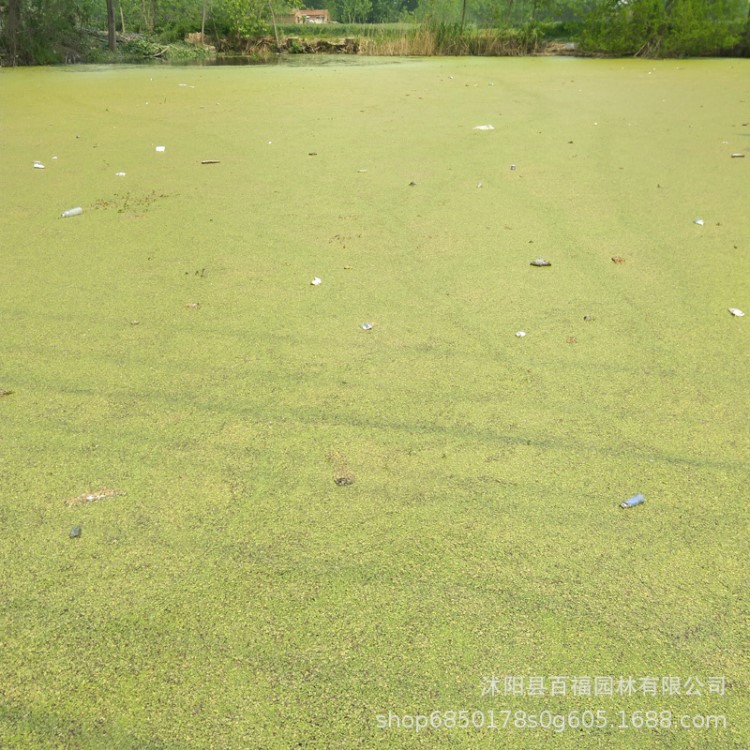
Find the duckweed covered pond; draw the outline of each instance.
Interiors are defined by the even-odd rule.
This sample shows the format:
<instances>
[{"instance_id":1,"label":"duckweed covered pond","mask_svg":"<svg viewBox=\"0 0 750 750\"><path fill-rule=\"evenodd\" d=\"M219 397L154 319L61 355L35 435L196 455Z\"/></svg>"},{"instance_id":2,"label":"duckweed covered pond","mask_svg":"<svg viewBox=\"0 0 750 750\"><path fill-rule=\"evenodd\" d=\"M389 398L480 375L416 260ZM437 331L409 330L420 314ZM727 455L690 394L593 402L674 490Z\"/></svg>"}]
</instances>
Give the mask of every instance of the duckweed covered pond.
<instances>
[{"instance_id":1,"label":"duckweed covered pond","mask_svg":"<svg viewBox=\"0 0 750 750\"><path fill-rule=\"evenodd\" d=\"M617 729L621 711L726 716L727 728L710 731L712 749L748 746L746 631L749 320L727 311L750 308L747 190L750 146L748 61L600 61L573 59L443 59L294 67L87 67L0 71L1 184L0 483L1 556L0 743L4 748L78 748L497 747L499 730L403 729L389 718L465 709L502 724L502 709L565 714L602 709L612 723L585 731L530 730L506 740L526 749L705 747L706 731ZM636 691L588 696L573 685L595 677L635 679ZM665 695L663 678L689 678L702 695ZM550 676L566 676L567 694L550 693ZM618 505L639 492L647 502L625 511ZM531 678L545 678L542 697L527 693ZM80 205L83 214L62 220L60 212Z\"/></svg>"}]
</instances>

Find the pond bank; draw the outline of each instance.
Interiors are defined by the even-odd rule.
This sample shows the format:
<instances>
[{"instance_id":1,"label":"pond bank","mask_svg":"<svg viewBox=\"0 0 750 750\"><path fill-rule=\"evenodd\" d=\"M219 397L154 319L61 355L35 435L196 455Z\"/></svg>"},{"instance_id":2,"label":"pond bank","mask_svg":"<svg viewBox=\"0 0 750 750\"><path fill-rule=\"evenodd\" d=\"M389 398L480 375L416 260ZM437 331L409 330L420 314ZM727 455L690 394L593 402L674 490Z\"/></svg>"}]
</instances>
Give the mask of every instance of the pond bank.
<instances>
[{"instance_id":1,"label":"pond bank","mask_svg":"<svg viewBox=\"0 0 750 750\"><path fill-rule=\"evenodd\" d=\"M451 39L439 38L428 30L421 29L396 37L311 37L290 35L264 36L239 40L201 38L197 34L188 36L187 41L201 45L207 43L220 54L240 54L265 60L276 54L346 54L374 56L511 56L544 55L577 56L582 54L576 42L520 38L494 33L479 33Z\"/></svg>"}]
</instances>

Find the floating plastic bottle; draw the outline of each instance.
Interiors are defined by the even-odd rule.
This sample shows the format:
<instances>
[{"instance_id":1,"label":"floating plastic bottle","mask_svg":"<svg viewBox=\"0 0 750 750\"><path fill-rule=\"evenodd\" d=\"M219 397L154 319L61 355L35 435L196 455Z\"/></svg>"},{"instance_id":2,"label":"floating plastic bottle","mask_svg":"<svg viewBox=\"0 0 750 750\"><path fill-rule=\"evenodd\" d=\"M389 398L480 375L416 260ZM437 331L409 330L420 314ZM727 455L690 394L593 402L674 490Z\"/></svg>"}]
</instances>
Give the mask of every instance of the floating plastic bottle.
<instances>
[{"instance_id":1,"label":"floating plastic bottle","mask_svg":"<svg viewBox=\"0 0 750 750\"><path fill-rule=\"evenodd\" d=\"M61 213L61 218L66 218L75 216L83 214L83 209L80 207L75 207L70 209L66 210Z\"/></svg>"},{"instance_id":2,"label":"floating plastic bottle","mask_svg":"<svg viewBox=\"0 0 750 750\"><path fill-rule=\"evenodd\" d=\"M373 328L373 324L369 322L365 322L360 325L360 328L365 331L370 330Z\"/></svg>"},{"instance_id":3,"label":"floating plastic bottle","mask_svg":"<svg viewBox=\"0 0 750 750\"><path fill-rule=\"evenodd\" d=\"M620 507L624 509L631 508L641 504L645 502L645 496L642 494L636 494L620 504Z\"/></svg>"}]
</instances>

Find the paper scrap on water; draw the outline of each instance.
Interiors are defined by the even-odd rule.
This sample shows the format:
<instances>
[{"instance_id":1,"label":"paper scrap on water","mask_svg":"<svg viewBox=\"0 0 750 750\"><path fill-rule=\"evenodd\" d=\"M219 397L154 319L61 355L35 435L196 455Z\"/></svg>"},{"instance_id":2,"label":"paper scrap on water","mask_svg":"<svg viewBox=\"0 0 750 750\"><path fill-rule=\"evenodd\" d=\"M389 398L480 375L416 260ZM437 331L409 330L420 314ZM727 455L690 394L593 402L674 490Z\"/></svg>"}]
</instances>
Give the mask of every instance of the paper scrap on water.
<instances>
[{"instance_id":1,"label":"paper scrap on water","mask_svg":"<svg viewBox=\"0 0 750 750\"><path fill-rule=\"evenodd\" d=\"M745 314L741 309L737 308L728 308L728 310L732 316L739 317L743 317L746 315Z\"/></svg>"},{"instance_id":2,"label":"paper scrap on water","mask_svg":"<svg viewBox=\"0 0 750 750\"><path fill-rule=\"evenodd\" d=\"M116 171L115 176L122 177L126 176L126 173L124 172L117 172Z\"/></svg>"},{"instance_id":3,"label":"paper scrap on water","mask_svg":"<svg viewBox=\"0 0 750 750\"><path fill-rule=\"evenodd\" d=\"M521 337L525 337L527 335L526 332L521 330L522 331L517 331L515 334L515 336L521 338Z\"/></svg>"},{"instance_id":4,"label":"paper scrap on water","mask_svg":"<svg viewBox=\"0 0 750 750\"><path fill-rule=\"evenodd\" d=\"M45 169L45 165L42 163L38 161L35 161L33 164L33 168L36 169Z\"/></svg>"},{"instance_id":5,"label":"paper scrap on water","mask_svg":"<svg viewBox=\"0 0 750 750\"><path fill-rule=\"evenodd\" d=\"M165 146L156 146L155 150L158 152L165 152Z\"/></svg>"},{"instance_id":6,"label":"paper scrap on water","mask_svg":"<svg viewBox=\"0 0 750 750\"><path fill-rule=\"evenodd\" d=\"M322 280L318 277L317 276L313 278L311 282L311 285L317 286L321 284L322 282Z\"/></svg>"},{"instance_id":7,"label":"paper scrap on water","mask_svg":"<svg viewBox=\"0 0 750 750\"><path fill-rule=\"evenodd\" d=\"M693 220L693 223L697 225L703 226L704 224L704 220L700 218L698 218Z\"/></svg>"},{"instance_id":8,"label":"paper scrap on water","mask_svg":"<svg viewBox=\"0 0 750 750\"><path fill-rule=\"evenodd\" d=\"M490 125L492 124L488 124L486 125L480 125L476 126L472 129L482 131L491 131L495 130L494 126Z\"/></svg>"}]
</instances>

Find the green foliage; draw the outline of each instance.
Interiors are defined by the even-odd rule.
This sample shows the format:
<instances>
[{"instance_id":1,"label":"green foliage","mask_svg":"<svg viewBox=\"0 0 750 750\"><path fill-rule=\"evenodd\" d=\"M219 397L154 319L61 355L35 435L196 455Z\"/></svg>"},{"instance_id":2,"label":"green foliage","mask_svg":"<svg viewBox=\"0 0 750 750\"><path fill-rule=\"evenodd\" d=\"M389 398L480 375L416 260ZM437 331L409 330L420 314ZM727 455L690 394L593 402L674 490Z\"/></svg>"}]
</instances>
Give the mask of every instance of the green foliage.
<instances>
[{"instance_id":1,"label":"green foliage","mask_svg":"<svg viewBox=\"0 0 750 750\"><path fill-rule=\"evenodd\" d=\"M266 0L223 0L218 15L223 16L231 33L242 37L246 37L267 34L270 30L268 19L269 8Z\"/></svg>"},{"instance_id":2,"label":"green foliage","mask_svg":"<svg viewBox=\"0 0 750 750\"><path fill-rule=\"evenodd\" d=\"M337 0L336 7L336 18L345 23L350 23L363 22L368 20L373 8L371 0Z\"/></svg>"},{"instance_id":3,"label":"green foliage","mask_svg":"<svg viewBox=\"0 0 750 750\"><path fill-rule=\"evenodd\" d=\"M705 0L633 0L629 2L614 0L599 0L585 20L581 41L588 50L617 54L681 56L716 54L734 47L740 40L744 24L744 0L716 0L712 3Z\"/></svg>"},{"instance_id":4,"label":"green foliage","mask_svg":"<svg viewBox=\"0 0 750 750\"><path fill-rule=\"evenodd\" d=\"M3 16L0 26L0 54L6 63L29 64L46 64L77 60L80 56L80 51L86 44L80 28L88 22L92 14L92 6L89 0L19 0L16 4L19 11L17 31L11 40L9 33L9 13L13 3L2 6Z\"/></svg>"}]
</instances>

